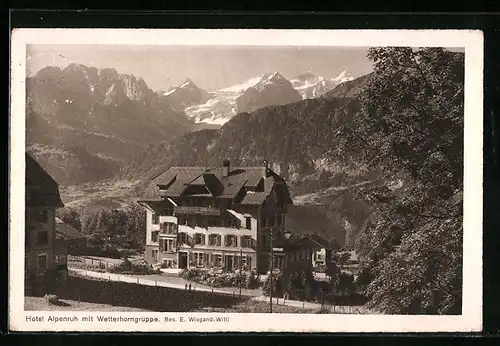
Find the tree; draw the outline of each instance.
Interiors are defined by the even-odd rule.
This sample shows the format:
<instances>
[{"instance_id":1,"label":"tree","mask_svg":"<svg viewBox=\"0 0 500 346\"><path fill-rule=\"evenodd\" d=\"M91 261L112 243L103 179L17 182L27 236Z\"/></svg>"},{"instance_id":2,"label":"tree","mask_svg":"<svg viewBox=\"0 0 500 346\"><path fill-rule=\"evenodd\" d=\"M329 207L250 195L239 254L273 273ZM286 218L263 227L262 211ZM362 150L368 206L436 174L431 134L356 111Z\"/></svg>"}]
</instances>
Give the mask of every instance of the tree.
<instances>
[{"instance_id":1,"label":"tree","mask_svg":"<svg viewBox=\"0 0 500 346\"><path fill-rule=\"evenodd\" d=\"M79 213L74 209L70 208L65 208L57 211L58 217L65 223L71 226L75 229L79 231L83 230L82 229L82 224Z\"/></svg>"},{"instance_id":2,"label":"tree","mask_svg":"<svg viewBox=\"0 0 500 346\"><path fill-rule=\"evenodd\" d=\"M388 181L398 176L401 183L399 188L374 188L361 191L358 197L373 202L372 213L359 231L355 246L362 260L361 271L366 271L363 279L368 279L365 291L370 300L369 305L387 313L455 314L461 311L462 266L463 130L464 55L437 48L414 49L410 48L375 48L369 50L368 56L374 65L374 71L366 83L359 99L360 112L342 126L340 143L337 150L359 164L372 165L386 172Z\"/></svg>"},{"instance_id":3,"label":"tree","mask_svg":"<svg viewBox=\"0 0 500 346\"><path fill-rule=\"evenodd\" d=\"M96 224L96 216L92 214L88 215L83 216L82 221L82 232L85 234L93 234L95 230Z\"/></svg>"},{"instance_id":4,"label":"tree","mask_svg":"<svg viewBox=\"0 0 500 346\"><path fill-rule=\"evenodd\" d=\"M334 290L334 292L341 295L348 296L352 295L355 291L355 288L354 277L352 274L344 273L340 273L337 278L336 284Z\"/></svg>"},{"instance_id":5,"label":"tree","mask_svg":"<svg viewBox=\"0 0 500 346\"><path fill-rule=\"evenodd\" d=\"M281 272L275 272L271 274L269 274L263 284L262 291L264 295L269 296L272 290L273 297L274 296L278 296L282 295L283 291L282 275ZM271 285L271 275L272 277L272 288Z\"/></svg>"},{"instance_id":6,"label":"tree","mask_svg":"<svg viewBox=\"0 0 500 346\"><path fill-rule=\"evenodd\" d=\"M326 270L325 274L328 276L330 280L335 279L340 273L340 269L336 262L334 261L328 261L326 266Z\"/></svg>"}]
</instances>

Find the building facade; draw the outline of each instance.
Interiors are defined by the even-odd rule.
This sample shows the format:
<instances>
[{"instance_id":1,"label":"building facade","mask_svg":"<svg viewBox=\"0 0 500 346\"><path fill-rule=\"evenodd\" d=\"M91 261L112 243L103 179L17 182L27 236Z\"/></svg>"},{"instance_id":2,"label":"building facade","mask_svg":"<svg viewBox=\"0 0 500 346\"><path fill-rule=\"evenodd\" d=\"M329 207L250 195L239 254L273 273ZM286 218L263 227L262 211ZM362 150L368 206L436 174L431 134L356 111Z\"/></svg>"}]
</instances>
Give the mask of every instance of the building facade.
<instances>
[{"instance_id":1,"label":"building facade","mask_svg":"<svg viewBox=\"0 0 500 346\"><path fill-rule=\"evenodd\" d=\"M270 266L271 238L276 242L283 239L287 206L292 203L285 180L269 168L266 161L262 167L231 167L230 162L226 159L220 167L207 168L199 167L174 167L154 178L149 185L144 196L139 202L146 210L146 253L146 262L174 268L207 267L220 267L228 271L237 269L256 270L260 272L267 272Z\"/></svg>"},{"instance_id":2,"label":"building facade","mask_svg":"<svg viewBox=\"0 0 500 346\"><path fill-rule=\"evenodd\" d=\"M67 253L64 243L56 240L56 223L55 219L56 208L64 207L59 194L58 185L50 176L30 155L26 154L26 176L25 189L26 193L25 212L25 293L30 294L42 294L52 291L58 282L63 282L67 276Z\"/></svg>"},{"instance_id":3,"label":"building facade","mask_svg":"<svg viewBox=\"0 0 500 346\"><path fill-rule=\"evenodd\" d=\"M313 234L307 236L312 242L316 244L316 248L312 256L312 265L314 269L319 267L326 266L330 262L334 260L335 251L341 250L341 247L335 240L329 241L318 235Z\"/></svg>"}]
</instances>

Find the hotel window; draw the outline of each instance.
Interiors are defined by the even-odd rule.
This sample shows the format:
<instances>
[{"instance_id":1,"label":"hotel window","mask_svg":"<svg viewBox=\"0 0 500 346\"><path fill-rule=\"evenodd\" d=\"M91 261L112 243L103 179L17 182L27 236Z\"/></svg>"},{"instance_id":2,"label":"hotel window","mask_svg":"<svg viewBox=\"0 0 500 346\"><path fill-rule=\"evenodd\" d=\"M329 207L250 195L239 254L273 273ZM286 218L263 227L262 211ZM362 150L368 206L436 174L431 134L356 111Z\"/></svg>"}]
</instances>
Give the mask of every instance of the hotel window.
<instances>
[{"instance_id":1,"label":"hotel window","mask_svg":"<svg viewBox=\"0 0 500 346\"><path fill-rule=\"evenodd\" d=\"M178 238L179 244L186 244L187 242L187 234L183 232L179 233L178 234Z\"/></svg>"},{"instance_id":2,"label":"hotel window","mask_svg":"<svg viewBox=\"0 0 500 346\"><path fill-rule=\"evenodd\" d=\"M205 235L201 233L196 233L194 236L194 244L197 245L205 245Z\"/></svg>"},{"instance_id":3,"label":"hotel window","mask_svg":"<svg viewBox=\"0 0 500 346\"><path fill-rule=\"evenodd\" d=\"M203 264L204 254L200 252L195 252L194 255L194 259L195 265L200 266L204 265Z\"/></svg>"},{"instance_id":4,"label":"hotel window","mask_svg":"<svg viewBox=\"0 0 500 346\"><path fill-rule=\"evenodd\" d=\"M154 242L158 242L158 233L160 232L156 231L152 231L151 236L151 241Z\"/></svg>"},{"instance_id":5,"label":"hotel window","mask_svg":"<svg viewBox=\"0 0 500 346\"><path fill-rule=\"evenodd\" d=\"M48 231L43 231L43 230L37 232L37 237L36 244L37 246L48 245Z\"/></svg>"},{"instance_id":6,"label":"hotel window","mask_svg":"<svg viewBox=\"0 0 500 346\"><path fill-rule=\"evenodd\" d=\"M212 255L214 258L214 265L218 267L221 267L222 265L222 254L214 254Z\"/></svg>"},{"instance_id":7,"label":"hotel window","mask_svg":"<svg viewBox=\"0 0 500 346\"><path fill-rule=\"evenodd\" d=\"M246 269L251 269L252 263L252 258L251 256L247 256L246 259L245 263L246 267Z\"/></svg>"},{"instance_id":8,"label":"hotel window","mask_svg":"<svg viewBox=\"0 0 500 346\"><path fill-rule=\"evenodd\" d=\"M155 249L153 250L152 251L152 256L153 262L158 262L158 256L159 250Z\"/></svg>"},{"instance_id":9,"label":"hotel window","mask_svg":"<svg viewBox=\"0 0 500 346\"><path fill-rule=\"evenodd\" d=\"M37 265L38 269L47 269L48 265L47 260L48 262L48 258L46 254L39 254L37 257Z\"/></svg>"},{"instance_id":10,"label":"hotel window","mask_svg":"<svg viewBox=\"0 0 500 346\"><path fill-rule=\"evenodd\" d=\"M248 241L248 236L241 236L240 239L240 243L241 247L248 248L246 247L250 247Z\"/></svg>"},{"instance_id":11,"label":"hotel window","mask_svg":"<svg viewBox=\"0 0 500 346\"><path fill-rule=\"evenodd\" d=\"M237 236L233 235L226 235L225 240L225 246L230 247L237 247Z\"/></svg>"},{"instance_id":12,"label":"hotel window","mask_svg":"<svg viewBox=\"0 0 500 346\"><path fill-rule=\"evenodd\" d=\"M246 217L246 229L252 230L251 229L251 217Z\"/></svg>"},{"instance_id":13,"label":"hotel window","mask_svg":"<svg viewBox=\"0 0 500 346\"><path fill-rule=\"evenodd\" d=\"M174 240L172 239L164 239L163 242L162 251L167 252L174 252Z\"/></svg>"},{"instance_id":14,"label":"hotel window","mask_svg":"<svg viewBox=\"0 0 500 346\"><path fill-rule=\"evenodd\" d=\"M209 237L209 245L212 246L221 246L221 235L215 234L210 234Z\"/></svg>"},{"instance_id":15,"label":"hotel window","mask_svg":"<svg viewBox=\"0 0 500 346\"><path fill-rule=\"evenodd\" d=\"M152 223L154 224L158 224L159 222L159 215L157 213L153 213L152 216Z\"/></svg>"},{"instance_id":16,"label":"hotel window","mask_svg":"<svg viewBox=\"0 0 500 346\"><path fill-rule=\"evenodd\" d=\"M36 211L34 214L34 218L36 222L47 222L48 218L48 211L47 209L43 209L43 210Z\"/></svg>"},{"instance_id":17,"label":"hotel window","mask_svg":"<svg viewBox=\"0 0 500 346\"><path fill-rule=\"evenodd\" d=\"M177 230L177 225L174 223L168 222L164 222L162 225L162 232L165 234L175 234L176 230Z\"/></svg>"}]
</instances>

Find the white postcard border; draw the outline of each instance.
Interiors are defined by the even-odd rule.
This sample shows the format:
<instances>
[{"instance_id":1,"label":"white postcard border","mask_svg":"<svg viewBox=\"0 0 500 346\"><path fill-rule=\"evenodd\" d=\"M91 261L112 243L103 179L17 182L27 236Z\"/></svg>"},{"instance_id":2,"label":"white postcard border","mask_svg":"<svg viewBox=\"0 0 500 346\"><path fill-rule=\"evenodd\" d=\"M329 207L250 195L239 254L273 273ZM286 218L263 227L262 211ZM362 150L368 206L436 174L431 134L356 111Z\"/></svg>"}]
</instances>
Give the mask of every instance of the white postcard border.
<instances>
[{"instance_id":1,"label":"white postcard border","mask_svg":"<svg viewBox=\"0 0 500 346\"><path fill-rule=\"evenodd\" d=\"M15 29L12 34L11 55L10 174L9 213L9 325L12 331L101 331L210 332L428 332L457 332L480 331L482 327L482 191L483 95L483 36L481 31L455 30L261 30L149 29ZM301 314L228 314L198 313L58 312L24 311L24 238L25 112L26 44L88 44L137 45L194 45L327 46L363 47L378 46L433 46L465 49L465 58L464 181L464 227L463 314L459 316L430 316ZM117 323L79 322L52 323L47 321L48 316L69 317L97 316L134 317L158 317L162 322L165 316L175 317L177 322L144 323L124 322ZM181 317L187 320L188 316L207 317L229 317L229 322L200 323L180 322ZM26 316L44 316L45 322L27 322Z\"/></svg>"}]
</instances>

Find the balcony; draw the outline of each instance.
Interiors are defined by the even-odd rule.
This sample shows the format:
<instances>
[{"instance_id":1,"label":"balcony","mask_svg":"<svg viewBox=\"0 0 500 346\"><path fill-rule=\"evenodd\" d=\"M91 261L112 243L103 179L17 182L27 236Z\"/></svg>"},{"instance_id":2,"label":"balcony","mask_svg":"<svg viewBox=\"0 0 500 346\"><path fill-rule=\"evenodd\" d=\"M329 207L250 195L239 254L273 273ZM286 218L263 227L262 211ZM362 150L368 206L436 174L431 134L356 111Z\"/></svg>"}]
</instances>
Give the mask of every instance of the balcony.
<instances>
[{"instance_id":1,"label":"balcony","mask_svg":"<svg viewBox=\"0 0 500 346\"><path fill-rule=\"evenodd\" d=\"M201 215L220 216L221 214L221 210L217 208L208 207L186 206L175 206L174 209L174 213L177 215Z\"/></svg>"},{"instance_id":2,"label":"balcony","mask_svg":"<svg viewBox=\"0 0 500 346\"><path fill-rule=\"evenodd\" d=\"M159 235L170 236L176 236L177 234L177 224L173 223L166 222L162 223L160 227L160 231Z\"/></svg>"}]
</instances>

